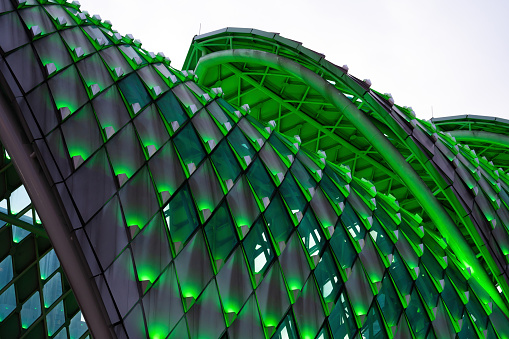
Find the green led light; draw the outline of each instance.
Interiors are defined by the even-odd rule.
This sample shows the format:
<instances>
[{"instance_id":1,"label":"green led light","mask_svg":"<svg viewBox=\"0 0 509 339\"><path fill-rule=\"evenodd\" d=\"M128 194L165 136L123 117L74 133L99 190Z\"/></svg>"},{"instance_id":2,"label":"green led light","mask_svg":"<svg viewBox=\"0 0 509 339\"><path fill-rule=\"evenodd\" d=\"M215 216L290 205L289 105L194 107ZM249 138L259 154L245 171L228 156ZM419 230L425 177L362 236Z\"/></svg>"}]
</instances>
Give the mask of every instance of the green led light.
<instances>
[{"instance_id":1,"label":"green led light","mask_svg":"<svg viewBox=\"0 0 509 339\"><path fill-rule=\"evenodd\" d=\"M75 103L63 100L57 100L59 101L55 101L56 106L59 111L62 108L67 108L69 109L71 113L75 112L78 107L77 107Z\"/></svg>"},{"instance_id":2,"label":"green led light","mask_svg":"<svg viewBox=\"0 0 509 339\"><path fill-rule=\"evenodd\" d=\"M150 281L150 283L154 283L155 279L158 277L159 273L160 273L156 267L151 267L148 265L141 265L143 266L138 265L137 268L138 277L140 281Z\"/></svg>"},{"instance_id":3,"label":"green led light","mask_svg":"<svg viewBox=\"0 0 509 339\"><path fill-rule=\"evenodd\" d=\"M150 323L152 324L148 327L149 335L150 339L164 339L168 335L170 328L163 322L160 323L156 322L154 323Z\"/></svg>"},{"instance_id":4,"label":"green led light","mask_svg":"<svg viewBox=\"0 0 509 339\"><path fill-rule=\"evenodd\" d=\"M86 149L77 145L72 145L72 146L68 148L69 154L71 158L75 156L80 156L85 160L92 154Z\"/></svg>"},{"instance_id":5,"label":"green led light","mask_svg":"<svg viewBox=\"0 0 509 339\"><path fill-rule=\"evenodd\" d=\"M126 174L128 178L132 177L132 176L135 171L132 167L127 164L123 163L125 164L115 164L114 167L114 171L115 175Z\"/></svg>"}]
</instances>

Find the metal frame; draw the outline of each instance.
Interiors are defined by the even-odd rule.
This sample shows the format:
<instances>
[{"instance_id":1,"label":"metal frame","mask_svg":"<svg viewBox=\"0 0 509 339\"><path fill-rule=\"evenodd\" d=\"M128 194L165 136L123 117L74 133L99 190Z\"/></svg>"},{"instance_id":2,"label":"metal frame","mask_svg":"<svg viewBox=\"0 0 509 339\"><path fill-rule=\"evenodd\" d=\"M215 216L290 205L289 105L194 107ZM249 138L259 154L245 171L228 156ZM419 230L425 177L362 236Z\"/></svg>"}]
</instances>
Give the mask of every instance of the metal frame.
<instances>
[{"instance_id":1,"label":"metal frame","mask_svg":"<svg viewBox=\"0 0 509 339\"><path fill-rule=\"evenodd\" d=\"M252 62L286 72L300 80L322 95L327 101L333 103L358 130L379 153L410 190L436 226L446 239L456 239L449 243L454 252L465 259L465 264L477 273L472 276L482 285L486 287L490 295L497 304L508 315L509 310L467 242L458 228L439 202L434 194L396 148L380 131L363 112L362 112L346 97L333 86L317 74L304 66L284 57L258 50L234 49L215 52L206 55L199 59L195 69L198 79L204 79L207 71L216 66L231 63L243 63ZM495 271L496 266L488 262L489 267Z\"/></svg>"}]
</instances>

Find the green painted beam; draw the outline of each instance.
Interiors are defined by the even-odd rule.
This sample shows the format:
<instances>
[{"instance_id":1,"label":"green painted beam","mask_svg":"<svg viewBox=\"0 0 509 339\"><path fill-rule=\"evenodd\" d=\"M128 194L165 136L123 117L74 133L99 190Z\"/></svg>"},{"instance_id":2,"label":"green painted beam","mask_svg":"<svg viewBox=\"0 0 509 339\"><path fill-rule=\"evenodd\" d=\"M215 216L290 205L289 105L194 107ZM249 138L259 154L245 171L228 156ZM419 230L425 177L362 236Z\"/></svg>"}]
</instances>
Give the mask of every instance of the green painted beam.
<instances>
[{"instance_id":1,"label":"green painted beam","mask_svg":"<svg viewBox=\"0 0 509 339\"><path fill-rule=\"evenodd\" d=\"M467 141L482 142L494 144L501 146L508 147L509 149L509 136L496 133L487 132L478 130L454 130L452 131L447 131L458 141Z\"/></svg>"},{"instance_id":2,"label":"green painted beam","mask_svg":"<svg viewBox=\"0 0 509 339\"><path fill-rule=\"evenodd\" d=\"M37 235L46 238L48 238L48 236L44 229L28 223L19 219L12 215L8 215L3 213L0 213L0 220L4 221L11 224L24 229Z\"/></svg>"}]
</instances>

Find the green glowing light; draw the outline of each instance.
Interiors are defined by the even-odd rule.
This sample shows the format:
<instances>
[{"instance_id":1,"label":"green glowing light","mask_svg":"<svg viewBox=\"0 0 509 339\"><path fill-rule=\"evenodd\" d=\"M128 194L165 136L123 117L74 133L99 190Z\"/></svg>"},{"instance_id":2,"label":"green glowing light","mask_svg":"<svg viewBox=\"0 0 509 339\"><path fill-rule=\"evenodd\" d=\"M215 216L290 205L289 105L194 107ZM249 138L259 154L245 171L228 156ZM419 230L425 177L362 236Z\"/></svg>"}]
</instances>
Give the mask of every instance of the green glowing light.
<instances>
[{"instance_id":1,"label":"green glowing light","mask_svg":"<svg viewBox=\"0 0 509 339\"><path fill-rule=\"evenodd\" d=\"M70 145L68 143L68 148L69 154L71 158L75 156L81 156L83 159L84 160L88 159L91 154L91 152L83 147L83 145L78 145L74 144Z\"/></svg>"},{"instance_id":2,"label":"green glowing light","mask_svg":"<svg viewBox=\"0 0 509 339\"><path fill-rule=\"evenodd\" d=\"M161 193L166 191L169 192L170 195L172 195L174 194L176 189L170 184L168 183L158 183L158 189L159 187L158 193L161 194Z\"/></svg>"},{"instance_id":3,"label":"green glowing light","mask_svg":"<svg viewBox=\"0 0 509 339\"><path fill-rule=\"evenodd\" d=\"M125 218L126 216L126 221L128 226L136 226L141 230L144 226L146 221L140 216L136 214L126 213Z\"/></svg>"},{"instance_id":4,"label":"green glowing light","mask_svg":"<svg viewBox=\"0 0 509 339\"><path fill-rule=\"evenodd\" d=\"M150 283L154 283L154 282L158 276L159 272L158 271L155 267L151 267L147 265L140 265L138 262L137 269L138 277L140 281L150 281Z\"/></svg>"},{"instance_id":5,"label":"green glowing light","mask_svg":"<svg viewBox=\"0 0 509 339\"><path fill-rule=\"evenodd\" d=\"M149 337L152 339L165 339L168 334L170 330L168 324L163 321L151 321L149 327L148 325Z\"/></svg>"},{"instance_id":6,"label":"green glowing light","mask_svg":"<svg viewBox=\"0 0 509 339\"><path fill-rule=\"evenodd\" d=\"M202 211L207 209L211 211L213 211L214 207L215 207L211 200L205 199L200 199L196 201L198 208L198 209Z\"/></svg>"},{"instance_id":7,"label":"green glowing light","mask_svg":"<svg viewBox=\"0 0 509 339\"><path fill-rule=\"evenodd\" d=\"M76 104L72 102L71 102L61 99L57 100L55 100L55 102L57 109L66 108L66 107L70 110L71 114L76 111L77 107L78 108Z\"/></svg>"},{"instance_id":8,"label":"green glowing light","mask_svg":"<svg viewBox=\"0 0 509 339\"><path fill-rule=\"evenodd\" d=\"M129 164L121 163L122 164L116 163L111 164L113 165L115 175L124 174L126 174L128 178L132 177L132 176L135 171L132 167L129 166Z\"/></svg>"}]
</instances>

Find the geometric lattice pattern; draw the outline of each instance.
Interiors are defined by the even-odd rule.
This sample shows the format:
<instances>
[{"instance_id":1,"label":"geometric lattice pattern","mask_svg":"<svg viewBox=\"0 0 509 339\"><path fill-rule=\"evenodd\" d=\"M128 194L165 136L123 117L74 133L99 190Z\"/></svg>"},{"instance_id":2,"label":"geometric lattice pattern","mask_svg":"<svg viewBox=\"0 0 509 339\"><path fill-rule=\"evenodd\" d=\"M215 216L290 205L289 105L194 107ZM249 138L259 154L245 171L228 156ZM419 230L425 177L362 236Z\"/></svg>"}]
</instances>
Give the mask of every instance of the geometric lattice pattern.
<instances>
[{"instance_id":1,"label":"geometric lattice pattern","mask_svg":"<svg viewBox=\"0 0 509 339\"><path fill-rule=\"evenodd\" d=\"M88 329L79 309L78 305L47 236L37 236L23 228L0 220L0 338L7 338L87 338ZM10 217L18 219L23 223L41 225L23 185L11 194L9 198L0 202L0 218Z\"/></svg>"},{"instance_id":2,"label":"geometric lattice pattern","mask_svg":"<svg viewBox=\"0 0 509 339\"><path fill-rule=\"evenodd\" d=\"M472 269L436 229L425 228L420 217L403 210L392 196L380 193L370 181L354 177L348 167L327 162L324 152L313 153L300 147L300 139L276 132L274 122L260 122L249 114L249 107L234 107L222 98L222 89L208 89L197 84L193 73L173 69L168 58L145 51L139 42L112 30L109 23L80 11L77 2L31 0L16 2L0 0L0 70L20 109L27 133L80 247L90 271L90 282L96 284L109 317L112 334L120 338L291 338L506 338L509 332L506 302L495 301L487 286L478 282ZM43 331L37 308L45 318L46 334L60 338L87 336L84 325L57 259L47 242L27 234L34 255L36 279L24 281L38 286L16 290L16 276L3 273L19 265L8 251L1 252L0 332L7 321L21 321L21 327ZM464 181L474 177L471 187L483 186L477 195L481 213L490 213L491 232L497 236L495 259L507 261L509 250L508 232L509 177L494 170L488 162L479 162L466 147L459 148L453 139L408 115L423 142L430 137L462 172ZM0 232L14 232L12 227L4 226ZM499 286L500 298L507 292L504 286Z\"/></svg>"}]
</instances>

